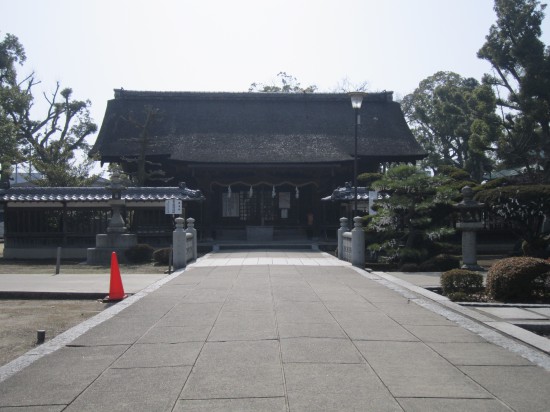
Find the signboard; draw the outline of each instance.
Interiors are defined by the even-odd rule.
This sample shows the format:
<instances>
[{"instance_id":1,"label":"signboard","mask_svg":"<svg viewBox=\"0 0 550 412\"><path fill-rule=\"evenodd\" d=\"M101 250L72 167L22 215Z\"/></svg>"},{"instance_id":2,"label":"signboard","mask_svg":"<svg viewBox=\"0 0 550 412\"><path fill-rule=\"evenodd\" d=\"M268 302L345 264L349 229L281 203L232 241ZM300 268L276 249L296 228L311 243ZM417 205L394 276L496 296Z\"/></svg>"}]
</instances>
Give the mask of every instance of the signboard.
<instances>
[{"instance_id":1,"label":"signboard","mask_svg":"<svg viewBox=\"0 0 550 412\"><path fill-rule=\"evenodd\" d=\"M222 217L239 217L239 193L234 194L230 197L227 193L222 193Z\"/></svg>"},{"instance_id":2,"label":"signboard","mask_svg":"<svg viewBox=\"0 0 550 412\"><path fill-rule=\"evenodd\" d=\"M165 214L177 215L181 215L182 213L182 200L173 198L165 200Z\"/></svg>"},{"instance_id":3,"label":"signboard","mask_svg":"<svg viewBox=\"0 0 550 412\"><path fill-rule=\"evenodd\" d=\"M290 192L279 192L279 208L282 209L290 209Z\"/></svg>"}]
</instances>

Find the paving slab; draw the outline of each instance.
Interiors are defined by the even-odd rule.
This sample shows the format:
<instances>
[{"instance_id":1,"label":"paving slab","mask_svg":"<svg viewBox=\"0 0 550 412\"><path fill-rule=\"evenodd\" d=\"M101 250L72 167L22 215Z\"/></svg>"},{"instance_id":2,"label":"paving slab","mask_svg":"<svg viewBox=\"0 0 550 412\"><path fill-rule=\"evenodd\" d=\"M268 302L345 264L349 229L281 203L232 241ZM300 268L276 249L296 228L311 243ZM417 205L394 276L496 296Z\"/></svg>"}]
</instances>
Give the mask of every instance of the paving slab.
<instances>
[{"instance_id":1,"label":"paving slab","mask_svg":"<svg viewBox=\"0 0 550 412\"><path fill-rule=\"evenodd\" d=\"M159 411L171 411L176 402L177 398L192 367L135 368L123 369L108 369L65 410L69 412L93 412L110 410L115 411L142 412Z\"/></svg>"},{"instance_id":2,"label":"paving slab","mask_svg":"<svg viewBox=\"0 0 550 412\"><path fill-rule=\"evenodd\" d=\"M268 341L210 342L206 343L185 386L181 395L182 399L244 398L257 397L280 397L285 395L283 385L282 372L280 364L279 345L276 340L266 340Z\"/></svg>"},{"instance_id":3,"label":"paving slab","mask_svg":"<svg viewBox=\"0 0 550 412\"><path fill-rule=\"evenodd\" d=\"M405 325L406 329L420 340L424 342L484 342L485 340L478 335L463 328L457 325L448 326L450 325Z\"/></svg>"},{"instance_id":4,"label":"paving slab","mask_svg":"<svg viewBox=\"0 0 550 412\"><path fill-rule=\"evenodd\" d=\"M457 325L440 314L427 311L422 307L410 302L406 304L397 304L394 302L375 302L373 306L386 314L392 319L402 325L435 326L455 326Z\"/></svg>"},{"instance_id":5,"label":"paving slab","mask_svg":"<svg viewBox=\"0 0 550 412\"><path fill-rule=\"evenodd\" d=\"M317 301L312 302L306 301L280 301L276 303L276 311L277 321L283 323L330 323L334 321L334 319L331 314L321 302Z\"/></svg>"},{"instance_id":6,"label":"paving slab","mask_svg":"<svg viewBox=\"0 0 550 412\"><path fill-rule=\"evenodd\" d=\"M121 345L114 346L88 347L77 347L63 348L36 361L32 366L24 369L0 384L0 407L6 407L44 405L69 404L112 363L127 350L129 346ZM29 388L30 381L35 383Z\"/></svg>"},{"instance_id":7,"label":"paving slab","mask_svg":"<svg viewBox=\"0 0 550 412\"><path fill-rule=\"evenodd\" d=\"M338 363L342 364L349 363L362 363L363 359L351 341L347 339L317 338L296 338L280 339L282 358L284 363Z\"/></svg>"},{"instance_id":8,"label":"paving slab","mask_svg":"<svg viewBox=\"0 0 550 412\"><path fill-rule=\"evenodd\" d=\"M388 302L401 304L402 303L407 303L409 299L387 289L382 286L365 288L367 287L361 286L363 287L355 287L354 289L357 293L368 301L374 304L378 302Z\"/></svg>"},{"instance_id":9,"label":"paving slab","mask_svg":"<svg viewBox=\"0 0 550 412\"><path fill-rule=\"evenodd\" d=\"M138 343L129 348L126 352L111 365L111 368L151 368L168 367L193 366L203 346L203 342L181 342L179 343Z\"/></svg>"},{"instance_id":10,"label":"paving slab","mask_svg":"<svg viewBox=\"0 0 550 412\"><path fill-rule=\"evenodd\" d=\"M342 312L351 312L355 311L359 312L374 311L378 311L378 308L371 303L367 302L363 297L361 300L341 301L343 300L322 300L326 308L331 312L341 311Z\"/></svg>"},{"instance_id":11,"label":"paving slab","mask_svg":"<svg viewBox=\"0 0 550 412\"><path fill-rule=\"evenodd\" d=\"M229 311L227 312L222 312L218 318L208 338L208 341L226 341L249 340L270 340L277 338L275 315L273 311Z\"/></svg>"},{"instance_id":12,"label":"paving slab","mask_svg":"<svg viewBox=\"0 0 550 412\"><path fill-rule=\"evenodd\" d=\"M250 412L283 412L287 411L285 397L262 398L221 399L191 400L179 400L172 412L225 412L229 411Z\"/></svg>"},{"instance_id":13,"label":"paving slab","mask_svg":"<svg viewBox=\"0 0 550 412\"><path fill-rule=\"evenodd\" d=\"M208 326L212 327L216 320L223 305L223 302L193 303L184 302L174 306L171 311L161 318L157 326Z\"/></svg>"},{"instance_id":14,"label":"paving slab","mask_svg":"<svg viewBox=\"0 0 550 412\"><path fill-rule=\"evenodd\" d=\"M464 366L460 368L465 374L488 390L492 394L505 402L517 411L545 412L549 411L548 398L550 391L550 381L548 372L534 366Z\"/></svg>"},{"instance_id":15,"label":"paving slab","mask_svg":"<svg viewBox=\"0 0 550 412\"><path fill-rule=\"evenodd\" d=\"M380 312L342 312L338 311L332 313L336 320L348 336L353 340L370 340L393 341L417 341L418 339L404 327L393 320L385 314Z\"/></svg>"},{"instance_id":16,"label":"paving slab","mask_svg":"<svg viewBox=\"0 0 550 412\"><path fill-rule=\"evenodd\" d=\"M461 399L447 398L443 399L439 398L399 398L398 401L405 411L410 412L442 411L449 412L510 412L512 410L500 402L494 399Z\"/></svg>"},{"instance_id":17,"label":"paving slab","mask_svg":"<svg viewBox=\"0 0 550 412\"><path fill-rule=\"evenodd\" d=\"M315 338L347 339L347 337L340 326L335 321L328 323L287 323L279 322L278 325L279 336L281 339L288 338L310 337Z\"/></svg>"},{"instance_id":18,"label":"paving slab","mask_svg":"<svg viewBox=\"0 0 550 412\"><path fill-rule=\"evenodd\" d=\"M490 394L474 381L465 376L459 369L441 357L434 351L421 342L373 342L359 341L355 343L367 361L390 391L396 397L421 397L470 398L491 398Z\"/></svg>"},{"instance_id":19,"label":"paving slab","mask_svg":"<svg viewBox=\"0 0 550 412\"><path fill-rule=\"evenodd\" d=\"M205 342L212 328L211 326L191 325L185 326L155 326L148 330L136 343L171 343L194 342Z\"/></svg>"},{"instance_id":20,"label":"paving slab","mask_svg":"<svg viewBox=\"0 0 550 412\"><path fill-rule=\"evenodd\" d=\"M480 365L484 366L489 365L501 366L520 365L532 365L528 360L518 355L507 350L484 341L480 342L448 342L444 343L428 342L427 344L444 358L454 365Z\"/></svg>"},{"instance_id":21,"label":"paving slab","mask_svg":"<svg viewBox=\"0 0 550 412\"><path fill-rule=\"evenodd\" d=\"M71 346L88 346L127 345L131 345L137 342L151 327L151 323L157 320L158 318L149 319L148 322L139 317L129 319L125 317L114 317L96 326L77 338L71 342Z\"/></svg>"},{"instance_id":22,"label":"paving slab","mask_svg":"<svg viewBox=\"0 0 550 412\"><path fill-rule=\"evenodd\" d=\"M67 405L42 405L38 406L27 406L23 408L21 407L0 407L0 411L5 412L60 412L65 409Z\"/></svg>"},{"instance_id":23,"label":"paving slab","mask_svg":"<svg viewBox=\"0 0 550 412\"><path fill-rule=\"evenodd\" d=\"M301 364L292 363L283 365L290 409L292 411L353 411L361 410L370 411L402 411L397 402L373 371L365 364L321 364L317 363L309 364Z\"/></svg>"}]
</instances>

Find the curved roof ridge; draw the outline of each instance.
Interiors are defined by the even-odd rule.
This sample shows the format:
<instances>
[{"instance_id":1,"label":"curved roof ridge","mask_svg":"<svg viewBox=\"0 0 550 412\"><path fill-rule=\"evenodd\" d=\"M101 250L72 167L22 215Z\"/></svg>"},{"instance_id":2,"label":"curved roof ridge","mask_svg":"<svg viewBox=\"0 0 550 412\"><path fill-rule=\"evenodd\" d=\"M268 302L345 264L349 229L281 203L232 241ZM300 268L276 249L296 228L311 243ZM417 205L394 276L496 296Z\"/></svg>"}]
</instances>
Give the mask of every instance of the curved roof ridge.
<instances>
[{"instance_id":1,"label":"curved roof ridge","mask_svg":"<svg viewBox=\"0 0 550 412\"><path fill-rule=\"evenodd\" d=\"M224 99L269 100L273 99L278 100L296 100L305 97L311 100L349 100L348 93L315 92L313 93L288 93L266 92L243 92L221 91L158 91L136 90L128 90L122 88L113 90L115 99L130 99L153 98L160 98L164 99L169 98L213 98L217 100ZM364 101L393 101L393 91L383 91L379 92L369 92L365 94Z\"/></svg>"}]
</instances>

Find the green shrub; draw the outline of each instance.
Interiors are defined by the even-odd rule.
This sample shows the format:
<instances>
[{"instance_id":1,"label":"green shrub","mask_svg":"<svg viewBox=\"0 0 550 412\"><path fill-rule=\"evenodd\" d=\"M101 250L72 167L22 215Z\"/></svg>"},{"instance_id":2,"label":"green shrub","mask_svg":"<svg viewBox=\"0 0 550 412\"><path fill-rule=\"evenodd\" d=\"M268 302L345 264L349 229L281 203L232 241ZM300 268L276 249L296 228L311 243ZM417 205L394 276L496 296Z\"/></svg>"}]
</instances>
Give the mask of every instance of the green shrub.
<instances>
[{"instance_id":1,"label":"green shrub","mask_svg":"<svg viewBox=\"0 0 550 412\"><path fill-rule=\"evenodd\" d=\"M550 262L538 258L526 257L512 257L504 259L498 261L492 265L487 274L486 287L487 294L492 298L498 300L510 300L531 299L540 291L541 287L546 288L550 274Z\"/></svg>"},{"instance_id":2,"label":"green shrub","mask_svg":"<svg viewBox=\"0 0 550 412\"><path fill-rule=\"evenodd\" d=\"M127 261L131 263L143 263L151 261L154 250L154 248L147 244L138 244L128 249L124 252Z\"/></svg>"},{"instance_id":3,"label":"green shrub","mask_svg":"<svg viewBox=\"0 0 550 412\"><path fill-rule=\"evenodd\" d=\"M446 271L459 268L460 264L460 261L458 257L446 254L439 254L421 263L419 266L420 271L433 271Z\"/></svg>"},{"instance_id":4,"label":"green shrub","mask_svg":"<svg viewBox=\"0 0 550 412\"><path fill-rule=\"evenodd\" d=\"M478 292L483 289L483 276L478 272L462 269L453 269L442 273L440 280L444 295L451 297L450 295L459 293L466 294L472 294Z\"/></svg>"},{"instance_id":5,"label":"green shrub","mask_svg":"<svg viewBox=\"0 0 550 412\"><path fill-rule=\"evenodd\" d=\"M153 259L156 264L161 265L168 265L169 263L169 259L171 251L171 248L161 248L163 249L158 249L153 252Z\"/></svg>"}]
</instances>

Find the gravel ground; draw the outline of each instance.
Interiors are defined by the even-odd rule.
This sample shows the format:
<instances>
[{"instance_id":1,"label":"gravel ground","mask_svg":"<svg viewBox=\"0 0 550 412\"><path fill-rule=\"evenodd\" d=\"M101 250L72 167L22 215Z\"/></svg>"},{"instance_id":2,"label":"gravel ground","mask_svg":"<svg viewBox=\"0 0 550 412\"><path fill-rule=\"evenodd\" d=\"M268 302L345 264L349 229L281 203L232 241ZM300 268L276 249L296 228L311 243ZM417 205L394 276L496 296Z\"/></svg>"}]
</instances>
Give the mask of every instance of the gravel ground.
<instances>
[{"instance_id":1,"label":"gravel ground","mask_svg":"<svg viewBox=\"0 0 550 412\"><path fill-rule=\"evenodd\" d=\"M7 300L0 300L0 366L5 364L35 347L37 335L36 331L40 329L46 330L46 341L102 311L108 305L99 301L89 300ZM51 274L55 274L55 261L39 261L3 260L3 243L0 243L0 275L5 274ZM62 261L60 273L74 274L109 273L110 268L102 266L89 266L76 261ZM164 273L167 267L156 266L152 264L134 265L121 264L120 268L123 273L151 274Z\"/></svg>"},{"instance_id":2,"label":"gravel ground","mask_svg":"<svg viewBox=\"0 0 550 412\"><path fill-rule=\"evenodd\" d=\"M102 311L108 304L99 301L81 300L0 300L0 366L7 363L30 350L36 346L37 330L42 329L46 331L46 341Z\"/></svg>"}]
</instances>

